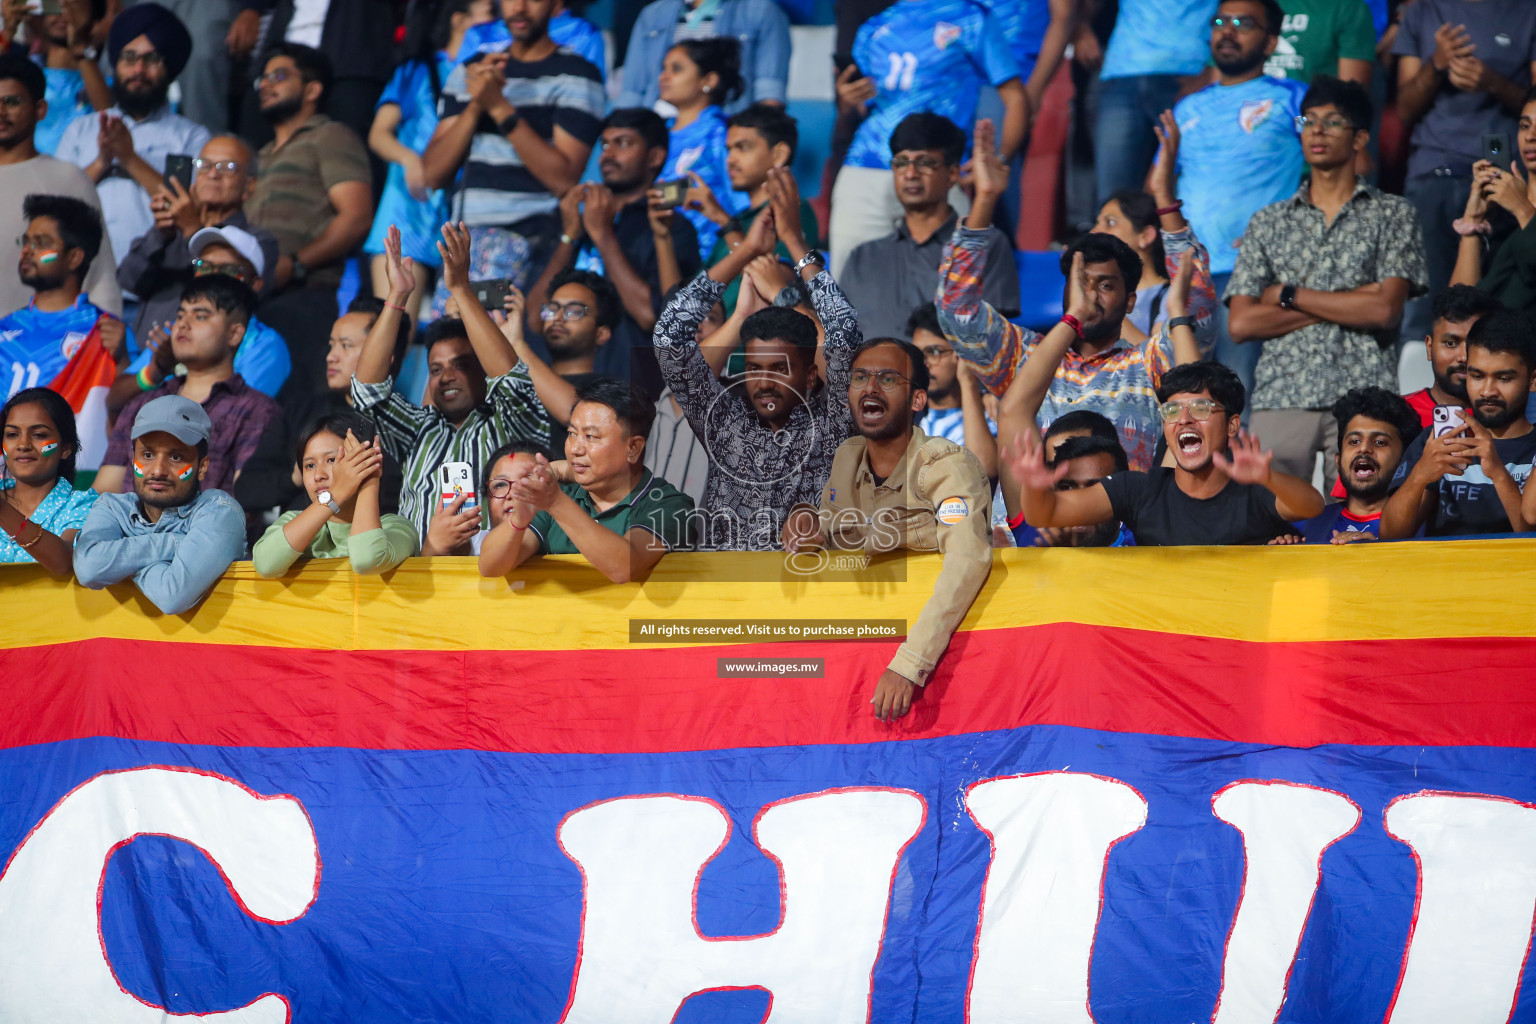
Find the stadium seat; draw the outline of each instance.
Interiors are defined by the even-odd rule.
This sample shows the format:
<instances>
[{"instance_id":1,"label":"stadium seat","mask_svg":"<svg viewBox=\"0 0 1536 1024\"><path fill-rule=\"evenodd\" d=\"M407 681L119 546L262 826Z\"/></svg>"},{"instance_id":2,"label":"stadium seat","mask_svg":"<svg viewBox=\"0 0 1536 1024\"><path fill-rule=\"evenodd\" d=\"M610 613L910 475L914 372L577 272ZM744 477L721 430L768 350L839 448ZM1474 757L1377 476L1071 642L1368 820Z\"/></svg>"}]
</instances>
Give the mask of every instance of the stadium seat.
<instances>
[{"instance_id":1,"label":"stadium seat","mask_svg":"<svg viewBox=\"0 0 1536 1024\"><path fill-rule=\"evenodd\" d=\"M1021 313L1011 322L1032 329L1042 331L1059 321L1064 312L1062 302L1062 278L1059 253L1051 251L1017 251L1015 255L1019 277Z\"/></svg>"}]
</instances>

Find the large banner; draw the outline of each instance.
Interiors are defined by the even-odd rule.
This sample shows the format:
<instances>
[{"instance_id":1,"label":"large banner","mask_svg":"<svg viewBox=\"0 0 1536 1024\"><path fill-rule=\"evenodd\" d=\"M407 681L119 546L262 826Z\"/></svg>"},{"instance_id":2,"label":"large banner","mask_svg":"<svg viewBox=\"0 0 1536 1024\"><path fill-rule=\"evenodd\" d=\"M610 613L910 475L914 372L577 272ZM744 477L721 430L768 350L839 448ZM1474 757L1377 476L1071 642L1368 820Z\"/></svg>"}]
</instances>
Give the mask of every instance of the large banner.
<instances>
[{"instance_id":1,"label":"large banner","mask_svg":"<svg viewBox=\"0 0 1536 1024\"><path fill-rule=\"evenodd\" d=\"M1536 1019L1528 959L1536 910L1536 582L1528 540L1253 550L1075 550L1006 552L914 711L892 725L874 721L868 702L877 677L934 585L937 558L881 559L846 577L730 573L726 556L669 556L646 585L609 586L584 566L552 561L505 580L480 580L471 563L413 560L386 578L358 578L334 562L266 582L238 564L193 615L158 617L130 585L94 593L23 568L0 572L0 852L0 1021L21 1024L139 1024L186 1013L221 1022L837 1023L841 1022L1405 1022L1487 1024Z\"/></svg>"}]
</instances>

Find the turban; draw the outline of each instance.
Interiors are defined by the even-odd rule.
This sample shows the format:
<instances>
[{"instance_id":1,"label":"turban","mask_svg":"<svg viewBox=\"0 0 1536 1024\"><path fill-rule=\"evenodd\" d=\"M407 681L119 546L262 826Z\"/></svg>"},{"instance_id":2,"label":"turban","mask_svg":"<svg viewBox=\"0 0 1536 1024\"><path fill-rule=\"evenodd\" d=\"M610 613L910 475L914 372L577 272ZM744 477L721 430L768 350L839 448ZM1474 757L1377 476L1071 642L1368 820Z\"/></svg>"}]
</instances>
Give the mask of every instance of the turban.
<instances>
[{"instance_id":1,"label":"turban","mask_svg":"<svg viewBox=\"0 0 1536 1024\"><path fill-rule=\"evenodd\" d=\"M115 67L121 50L130 42L141 35L146 36L164 60L170 80L176 79L185 66L192 50L192 40L185 26L171 11L154 2L141 2L123 11L113 21L109 32L108 49L109 59Z\"/></svg>"}]
</instances>

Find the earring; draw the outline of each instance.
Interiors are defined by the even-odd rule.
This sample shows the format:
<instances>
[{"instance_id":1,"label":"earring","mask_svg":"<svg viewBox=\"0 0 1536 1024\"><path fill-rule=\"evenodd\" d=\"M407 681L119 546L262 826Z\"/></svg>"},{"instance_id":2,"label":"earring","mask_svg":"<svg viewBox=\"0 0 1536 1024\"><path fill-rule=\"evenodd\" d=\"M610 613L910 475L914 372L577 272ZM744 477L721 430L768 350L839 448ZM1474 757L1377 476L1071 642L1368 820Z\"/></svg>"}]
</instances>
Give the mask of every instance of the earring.
<instances>
[{"instance_id":1,"label":"earring","mask_svg":"<svg viewBox=\"0 0 1536 1024\"><path fill-rule=\"evenodd\" d=\"M704 86L702 90L704 94L708 94L712 91L710 86Z\"/></svg>"}]
</instances>

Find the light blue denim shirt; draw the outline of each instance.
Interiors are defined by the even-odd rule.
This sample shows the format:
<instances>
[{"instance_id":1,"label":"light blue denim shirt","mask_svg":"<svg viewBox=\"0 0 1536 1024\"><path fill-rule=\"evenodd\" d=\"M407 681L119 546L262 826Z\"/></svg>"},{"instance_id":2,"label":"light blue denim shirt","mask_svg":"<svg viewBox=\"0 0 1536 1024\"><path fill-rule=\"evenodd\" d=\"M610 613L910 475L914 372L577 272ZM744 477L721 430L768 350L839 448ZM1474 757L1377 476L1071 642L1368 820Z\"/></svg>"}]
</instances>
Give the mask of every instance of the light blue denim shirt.
<instances>
[{"instance_id":1,"label":"light blue denim shirt","mask_svg":"<svg viewBox=\"0 0 1536 1024\"><path fill-rule=\"evenodd\" d=\"M744 87L741 96L723 109L730 115L757 101L786 102L791 44L788 17L773 0L723 0L713 21L714 36L738 38L741 48L741 71ZM642 9L633 27L623 69L621 90L615 108L653 107L659 98L659 77L666 52L672 47L684 0L655 0Z\"/></svg>"},{"instance_id":2,"label":"light blue denim shirt","mask_svg":"<svg viewBox=\"0 0 1536 1024\"><path fill-rule=\"evenodd\" d=\"M131 577L142 593L165 614L180 614L193 608L211 586L245 550L245 518L239 504L225 491L209 488L188 505L164 510L157 522L150 522L141 512L139 500L134 494L103 494L92 509L75 541L74 566L78 581L96 590Z\"/></svg>"}]
</instances>

